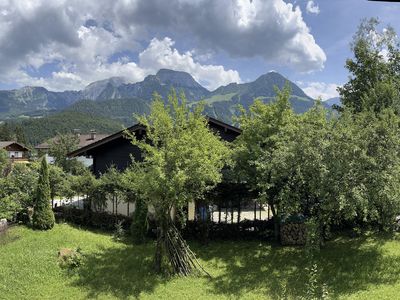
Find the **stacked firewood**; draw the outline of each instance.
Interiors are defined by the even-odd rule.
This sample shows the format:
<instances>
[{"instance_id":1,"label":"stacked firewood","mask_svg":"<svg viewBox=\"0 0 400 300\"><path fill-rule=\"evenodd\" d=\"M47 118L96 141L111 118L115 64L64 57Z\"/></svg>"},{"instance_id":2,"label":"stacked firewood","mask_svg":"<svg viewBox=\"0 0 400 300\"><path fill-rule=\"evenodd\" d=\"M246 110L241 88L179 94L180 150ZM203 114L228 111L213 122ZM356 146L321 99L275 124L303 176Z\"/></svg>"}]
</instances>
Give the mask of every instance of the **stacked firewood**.
<instances>
[{"instance_id":1,"label":"stacked firewood","mask_svg":"<svg viewBox=\"0 0 400 300\"><path fill-rule=\"evenodd\" d=\"M306 225L303 223L283 223L285 224L281 224L280 230L281 244L284 245L305 245L306 241Z\"/></svg>"}]
</instances>

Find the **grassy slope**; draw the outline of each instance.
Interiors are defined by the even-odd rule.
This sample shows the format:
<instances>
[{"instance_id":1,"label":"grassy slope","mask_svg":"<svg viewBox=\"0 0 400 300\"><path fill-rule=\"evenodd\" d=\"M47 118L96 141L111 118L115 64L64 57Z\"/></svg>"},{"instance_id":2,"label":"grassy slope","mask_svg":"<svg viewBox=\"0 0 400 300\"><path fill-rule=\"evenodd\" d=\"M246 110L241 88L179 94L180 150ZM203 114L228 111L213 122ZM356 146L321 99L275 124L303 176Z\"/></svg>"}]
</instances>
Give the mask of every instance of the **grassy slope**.
<instances>
[{"instance_id":1,"label":"grassy slope","mask_svg":"<svg viewBox=\"0 0 400 300\"><path fill-rule=\"evenodd\" d=\"M58 225L50 232L34 232L24 227L15 228L11 230L9 239L17 239L5 244L0 240L0 299L122 299L139 297L145 299L222 299L235 298L252 299L279 298L282 286L287 285L287 290L290 298L296 298L304 292L304 283L306 276L304 254L302 248L280 247L268 243L250 242L213 242L206 248L193 246L207 270L212 274L213 278L168 278L154 275L151 270L153 247L151 243L141 246L133 246L114 242L109 235L76 229L68 225ZM372 236L354 239L340 238L328 243L321 253L319 261L323 269L323 277L333 298L358 299L395 299L400 297L400 241L390 238ZM79 247L87 254L87 261L77 274L69 274L57 266L57 251L63 247Z\"/></svg>"}]
</instances>

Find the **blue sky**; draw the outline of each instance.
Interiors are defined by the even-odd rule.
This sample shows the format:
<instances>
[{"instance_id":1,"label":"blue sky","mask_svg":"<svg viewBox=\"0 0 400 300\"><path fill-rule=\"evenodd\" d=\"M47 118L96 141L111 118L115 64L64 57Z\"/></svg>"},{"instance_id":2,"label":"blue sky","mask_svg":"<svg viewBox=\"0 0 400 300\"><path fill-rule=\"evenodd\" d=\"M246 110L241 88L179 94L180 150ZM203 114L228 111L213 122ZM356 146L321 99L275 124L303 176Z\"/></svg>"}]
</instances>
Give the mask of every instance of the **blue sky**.
<instances>
[{"instance_id":1,"label":"blue sky","mask_svg":"<svg viewBox=\"0 0 400 300\"><path fill-rule=\"evenodd\" d=\"M0 0L0 89L10 89L28 85L43 86L51 90L81 89L91 82L114 76L123 76L129 83L138 81L162 68L169 68L188 72L202 84L211 90L231 82L243 82L250 81L271 70L277 71L298 84L311 96L326 99L337 95L336 87L346 82L348 74L344 66L346 58L351 57L349 45L361 18L378 17L384 26L389 24L400 33L400 3L370 2L366 0L217 0L118 0L114 1L102 0L50 0Z\"/></svg>"}]
</instances>

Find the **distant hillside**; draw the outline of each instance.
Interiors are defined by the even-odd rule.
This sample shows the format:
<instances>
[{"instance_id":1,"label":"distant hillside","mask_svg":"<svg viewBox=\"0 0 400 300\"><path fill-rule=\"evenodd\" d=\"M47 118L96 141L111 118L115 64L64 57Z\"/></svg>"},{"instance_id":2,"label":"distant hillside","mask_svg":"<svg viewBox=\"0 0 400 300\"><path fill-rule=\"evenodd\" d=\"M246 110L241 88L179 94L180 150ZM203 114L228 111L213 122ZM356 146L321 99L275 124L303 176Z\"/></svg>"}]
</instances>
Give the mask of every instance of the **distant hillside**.
<instances>
[{"instance_id":1,"label":"distant hillside","mask_svg":"<svg viewBox=\"0 0 400 300\"><path fill-rule=\"evenodd\" d=\"M114 77L89 84L86 88L80 91L51 92L42 87L26 87L16 90L0 91L0 120L8 120L12 122L22 122L29 140L33 142L39 142L59 131L63 132L76 128L105 130L109 132L113 128L120 129L120 124L131 125L134 121L132 114L140 115L148 113L153 96L155 92L159 94L166 100L172 88L178 92L184 92L191 107L201 100L205 102L205 113L215 118L231 123L233 117L237 112L238 105L248 108L253 102L256 97L268 102L272 101L276 95L275 87L282 89L287 83L291 88L292 93L290 101L294 110L298 113L303 113L312 107L315 101L304 93L297 85L278 73L270 72L259 77L255 81L241 84L233 83L220 87L213 91L209 91L194 80L190 74L161 68L155 75L148 75L143 81L135 83L126 83L126 78ZM323 104L330 108L329 101Z\"/></svg>"},{"instance_id":2,"label":"distant hillside","mask_svg":"<svg viewBox=\"0 0 400 300\"><path fill-rule=\"evenodd\" d=\"M71 112L85 113L93 115L97 115L106 118L111 118L127 126L131 126L134 121L133 115L141 115L149 113L150 109L150 102L139 98L127 98L122 99L112 99L94 102L93 100L81 100L72 105L65 110Z\"/></svg>"},{"instance_id":3,"label":"distant hillside","mask_svg":"<svg viewBox=\"0 0 400 300\"><path fill-rule=\"evenodd\" d=\"M27 141L30 145L35 145L55 136L58 133L70 133L77 129L84 133L94 129L100 133L112 133L120 130L124 127L122 123L105 117L100 116L94 113L86 113L70 111L66 111L41 118L31 119L19 121L14 121L8 122L11 128L15 127L18 123L21 125Z\"/></svg>"},{"instance_id":4,"label":"distant hillside","mask_svg":"<svg viewBox=\"0 0 400 300\"><path fill-rule=\"evenodd\" d=\"M261 76L253 82L239 84L233 83L218 88L211 92L202 86L188 73L164 69L160 69L155 75L148 75L143 81L135 83L126 83L126 79L119 77L115 77L91 83L84 89L80 91L51 92L42 87L26 87L16 90L0 91L0 120L23 118L40 117L67 109L72 111L89 112L97 112L99 116L110 117L126 124L132 113L140 114L147 112L151 101L155 92L159 94L165 99L173 87L178 92L184 92L189 102L193 103L199 100L205 100L207 113L216 118L229 121L236 110L238 104L248 108L255 98L260 98L268 102L275 97L275 87L282 88L288 82L292 90L291 102L294 110L299 113L305 112L314 104L314 100L308 96L295 84L276 72L270 72ZM94 102L81 101L85 99Z\"/></svg>"},{"instance_id":5,"label":"distant hillside","mask_svg":"<svg viewBox=\"0 0 400 300\"><path fill-rule=\"evenodd\" d=\"M339 106L341 105L341 101L340 97L333 97L335 98L331 98L323 102L327 105L331 107L334 105L339 105Z\"/></svg>"},{"instance_id":6,"label":"distant hillside","mask_svg":"<svg viewBox=\"0 0 400 300\"><path fill-rule=\"evenodd\" d=\"M299 113L303 113L308 110L314 105L315 101L307 95L295 84L276 72L269 72L252 82L240 84L232 83L226 86L221 87L212 92L209 98L205 99L206 105L206 111L209 115L227 122L230 122L232 117L237 111L236 106L241 105L247 109L253 102L256 97L262 99L267 103L273 100L276 95L275 87L281 89L288 83L292 92L292 96L290 101L295 112Z\"/></svg>"},{"instance_id":7,"label":"distant hillside","mask_svg":"<svg viewBox=\"0 0 400 300\"><path fill-rule=\"evenodd\" d=\"M0 91L0 120L8 118L14 118L23 114L30 115L41 115L49 111L55 111L63 109L78 100L81 92L77 91L53 92L49 91L42 87L25 87L17 90Z\"/></svg>"},{"instance_id":8,"label":"distant hillside","mask_svg":"<svg viewBox=\"0 0 400 300\"><path fill-rule=\"evenodd\" d=\"M98 101L102 100L132 98L140 98L148 102L152 99L154 93L157 92L165 99L172 88L174 88L179 92L183 91L189 101L193 101L202 99L209 95L209 91L196 82L190 74L183 72L162 69L155 75L149 75L143 81L136 83L126 83L125 79L118 77L114 77L89 84L84 90L78 91L53 92L41 87L24 87L20 89L5 91L7 90L0 91L0 120L13 119L22 116L40 116L63 110L80 100L89 99Z\"/></svg>"}]
</instances>

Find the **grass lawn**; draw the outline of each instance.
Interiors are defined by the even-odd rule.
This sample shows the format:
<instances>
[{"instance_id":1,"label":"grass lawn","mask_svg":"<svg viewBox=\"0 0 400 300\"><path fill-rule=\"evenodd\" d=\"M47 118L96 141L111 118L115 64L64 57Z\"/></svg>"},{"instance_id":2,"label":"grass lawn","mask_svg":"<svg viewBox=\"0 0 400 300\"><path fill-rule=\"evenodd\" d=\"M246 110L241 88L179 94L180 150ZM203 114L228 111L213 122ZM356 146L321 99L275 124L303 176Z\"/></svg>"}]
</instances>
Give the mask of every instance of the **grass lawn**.
<instances>
[{"instance_id":1,"label":"grass lawn","mask_svg":"<svg viewBox=\"0 0 400 300\"><path fill-rule=\"evenodd\" d=\"M135 246L113 241L110 235L78 229L68 225L57 225L54 229L46 232L34 231L25 227L13 227L6 237L0 237L0 299L125 299L129 298L156 299L280 299L285 285L289 299L296 299L305 292L305 282L307 277L305 256L302 248L276 246L268 243L238 241L220 242L213 242L207 247L192 245L205 268L212 274L212 278L202 277L181 278L177 277L157 276L152 273L153 244L149 243L142 246ZM342 237L328 242L318 258L322 274L322 280L327 284L330 297L336 299L400 299L400 238L371 235L353 239ZM72 273L59 268L57 261L57 251L64 247L74 248L81 247L86 256L84 265L77 271Z\"/></svg>"}]
</instances>

